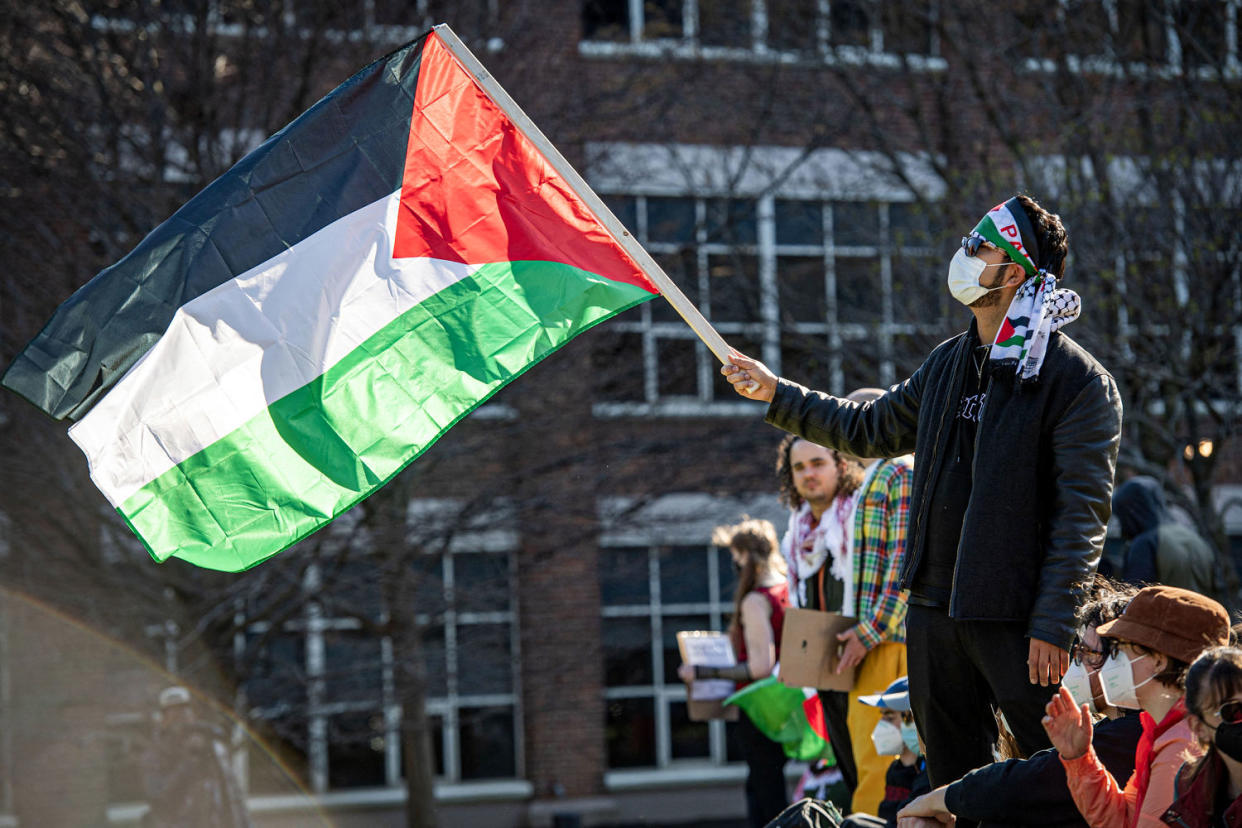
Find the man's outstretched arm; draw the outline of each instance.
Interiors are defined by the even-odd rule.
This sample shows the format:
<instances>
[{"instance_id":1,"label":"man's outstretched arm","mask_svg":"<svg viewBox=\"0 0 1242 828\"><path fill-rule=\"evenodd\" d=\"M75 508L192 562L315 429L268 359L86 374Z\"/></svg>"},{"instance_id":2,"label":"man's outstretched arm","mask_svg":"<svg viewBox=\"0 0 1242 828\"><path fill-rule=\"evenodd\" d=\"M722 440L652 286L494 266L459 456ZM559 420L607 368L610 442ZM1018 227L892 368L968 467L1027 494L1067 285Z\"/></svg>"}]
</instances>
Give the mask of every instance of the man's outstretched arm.
<instances>
[{"instance_id":1,"label":"man's outstretched arm","mask_svg":"<svg viewBox=\"0 0 1242 828\"><path fill-rule=\"evenodd\" d=\"M876 400L860 404L808 389L796 383L780 379L760 362L735 352L720 371L742 397L770 403L766 422L813 442L861 457L892 457L914 451L923 383L923 366L910 378L894 386Z\"/></svg>"}]
</instances>

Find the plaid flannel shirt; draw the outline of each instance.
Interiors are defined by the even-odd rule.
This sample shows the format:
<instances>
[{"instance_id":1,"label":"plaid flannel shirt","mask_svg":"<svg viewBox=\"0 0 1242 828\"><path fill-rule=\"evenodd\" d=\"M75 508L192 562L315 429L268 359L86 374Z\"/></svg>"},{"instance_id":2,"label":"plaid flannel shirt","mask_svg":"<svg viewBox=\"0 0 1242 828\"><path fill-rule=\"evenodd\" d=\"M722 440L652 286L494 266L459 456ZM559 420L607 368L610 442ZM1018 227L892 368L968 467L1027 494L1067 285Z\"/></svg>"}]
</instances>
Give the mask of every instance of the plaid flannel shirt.
<instances>
[{"instance_id":1,"label":"plaid flannel shirt","mask_svg":"<svg viewBox=\"0 0 1242 828\"><path fill-rule=\"evenodd\" d=\"M870 650L883 641L901 643L905 641L908 592L899 589L903 558L905 553L912 480L913 458L908 455L896 458L880 460L858 502L855 514L854 535L854 566L857 630L859 640Z\"/></svg>"}]
</instances>

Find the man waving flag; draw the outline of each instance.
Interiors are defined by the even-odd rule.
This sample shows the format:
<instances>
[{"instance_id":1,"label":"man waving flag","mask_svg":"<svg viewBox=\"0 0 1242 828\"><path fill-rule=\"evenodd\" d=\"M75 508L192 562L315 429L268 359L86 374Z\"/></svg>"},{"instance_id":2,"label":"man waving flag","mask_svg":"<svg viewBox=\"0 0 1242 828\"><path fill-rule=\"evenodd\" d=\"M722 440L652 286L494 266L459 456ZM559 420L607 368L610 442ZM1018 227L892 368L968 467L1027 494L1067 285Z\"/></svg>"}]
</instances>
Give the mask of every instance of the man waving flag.
<instances>
[{"instance_id":1,"label":"man waving flag","mask_svg":"<svg viewBox=\"0 0 1242 828\"><path fill-rule=\"evenodd\" d=\"M2 382L56 417L76 420L69 433L88 457L92 479L159 561L175 556L201 566L237 572L258 563L326 524L389 480L471 410L576 334L660 293L654 281L667 279L445 26L363 69L194 197L127 255L74 294L11 365Z\"/></svg>"}]
</instances>

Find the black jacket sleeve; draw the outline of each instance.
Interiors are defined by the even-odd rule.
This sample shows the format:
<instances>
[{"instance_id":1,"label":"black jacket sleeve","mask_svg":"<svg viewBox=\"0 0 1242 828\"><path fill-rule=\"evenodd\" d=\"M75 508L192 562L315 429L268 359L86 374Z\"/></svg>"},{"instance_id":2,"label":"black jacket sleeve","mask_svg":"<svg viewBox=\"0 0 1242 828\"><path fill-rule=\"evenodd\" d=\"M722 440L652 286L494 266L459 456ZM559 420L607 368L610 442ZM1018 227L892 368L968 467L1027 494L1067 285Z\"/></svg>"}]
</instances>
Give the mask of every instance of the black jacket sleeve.
<instances>
[{"instance_id":1,"label":"black jacket sleeve","mask_svg":"<svg viewBox=\"0 0 1242 828\"><path fill-rule=\"evenodd\" d=\"M1111 510L1112 486L1121 433L1122 405L1115 381L1107 373L1093 376L1055 421L1052 439L1053 503L1049 520L1048 539L1034 605L1030 614L1028 635L1067 650L1076 632L1073 611L1066 612L1066 596L1080 592L1093 573L1101 554Z\"/></svg>"},{"instance_id":2,"label":"black jacket sleeve","mask_svg":"<svg viewBox=\"0 0 1242 828\"><path fill-rule=\"evenodd\" d=\"M810 389L783 379L779 381L765 418L768 423L810 441L860 457L895 457L914 451L917 436L919 409L923 391L924 369L922 365L910 378L894 386L877 399L865 404L859 404Z\"/></svg>"},{"instance_id":3,"label":"black jacket sleeve","mask_svg":"<svg viewBox=\"0 0 1242 828\"><path fill-rule=\"evenodd\" d=\"M949 785L945 793L946 807L957 816L974 821L1014 825L1046 825L1082 822L1068 789L1064 768L1056 751L1048 748L1024 760L1015 759L982 767ZM1116 780L1127 780L1134 771L1135 753L1141 730L1139 714L1135 711L1115 720L1102 720L1095 728L1093 742L1097 755Z\"/></svg>"}]
</instances>

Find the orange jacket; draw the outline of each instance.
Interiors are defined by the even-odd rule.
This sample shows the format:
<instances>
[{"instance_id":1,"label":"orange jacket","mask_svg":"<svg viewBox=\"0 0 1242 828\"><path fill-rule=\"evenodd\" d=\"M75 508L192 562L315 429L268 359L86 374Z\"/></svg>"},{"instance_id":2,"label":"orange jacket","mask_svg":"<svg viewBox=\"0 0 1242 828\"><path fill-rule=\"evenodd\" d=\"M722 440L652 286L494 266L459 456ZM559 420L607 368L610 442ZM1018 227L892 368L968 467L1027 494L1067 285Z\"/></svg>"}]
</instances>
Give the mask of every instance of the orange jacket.
<instances>
[{"instance_id":1,"label":"orange jacket","mask_svg":"<svg viewBox=\"0 0 1242 828\"><path fill-rule=\"evenodd\" d=\"M1159 724L1148 725L1152 720L1145 715L1145 738L1153 739L1149 762L1150 774L1146 791L1141 800L1137 779L1139 775L1138 767L1123 789L1098 759L1092 746L1082 757L1061 760L1066 769L1067 782L1076 805L1088 823L1095 828L1163 828L1162 816L1173 802L1176 776L1185 760L1200 755L1201 749L1186 720L1175 709Z\"/></svg>"}]
</instances>

